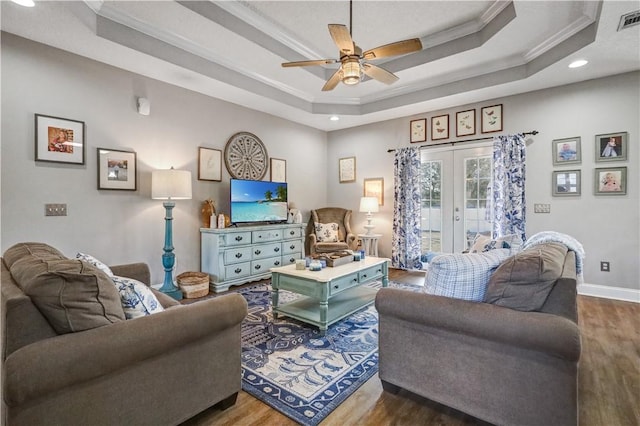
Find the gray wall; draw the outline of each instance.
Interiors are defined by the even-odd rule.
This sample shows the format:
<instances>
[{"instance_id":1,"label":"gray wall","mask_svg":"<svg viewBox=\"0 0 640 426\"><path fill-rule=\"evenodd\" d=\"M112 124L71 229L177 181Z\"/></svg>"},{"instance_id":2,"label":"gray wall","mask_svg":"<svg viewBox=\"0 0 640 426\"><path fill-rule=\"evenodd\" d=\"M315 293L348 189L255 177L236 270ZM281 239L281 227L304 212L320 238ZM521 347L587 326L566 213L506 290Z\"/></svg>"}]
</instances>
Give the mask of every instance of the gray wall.
<instances>
[{"instance_id":1,"label":"gray wall","mask_svg":"<svg viewBox=\"0 0 640 426\"><path fill-rule=\"evenodd\" d=\"M572 235L582 243L586 252L584 280L587 284L640 289L640 221L639 180L640 152L638 141L640 133L640 73L636 72L581 83L437 111L428 111L423 114L330 133L328 151L328 204L346 206L357 212L365 178L383 177L385 184L385 204L374 218L377 232L384 234L381 244L381 255L391 256L391 244L393 201L393 153L387 153L388 148L409 146L409 121L413 119L449 114L454 124L457 111L503 103L505 133L515 133L536 129L541 133L531 138L527 153L527 178L526 195L528 207L527 236L548 229ZM629 160L622 162L595 163L595 135L626 130L629 134ZM595 196L593 192L595 167L613 167L626 166L628 170L628 189L626 196ZM564 198L551 196L551 171L561 169L580 169L582 173L582 196ZM552 140L580 135L582 143L582 164L561 167L552 165ZM353 183L339 184L337 174L338 158L356 156L357 180ZM551 214L533 214L533 203L551 203ZM354 213L354 224L357 232L364 232L365 215L361 213ZM611 261L611 272L600 272L600 260Z\"/></svg>"},{"instance_id":2,"label":"gray wall","mask_svg":"<svg viewBox=\"0 0 640 426\"><path fill-rule=\"evenodd\" d=\"M151 265L153 282L161 282L163 274L161 258L164 241L164 209L160 200L150 200L150 176L153 169L173 167L192 171L193 180L193 200L176 202L173 225L177 272L200 270L199 231L201 202L210 197L214 200L217 210L228 213L228 175L223 163L223 179L221 183L197 180L198 147L203 146L222 150L230 136L239 131L252 132L262 139L270 156L287 160L287 177L289 184L289 198L306 211L324 206L326 196L325 185L317 183L326 181L326 133L147 78L4 33L2 37L2 252L18 241L42 241L53 245L70 257L80 250L92 254L110 264L144 261ZM34 113L81 120L86 123L86 162L84 166L34 162ZM138 160L138 190L134 192L97 190L97 147L136 151ZM68 203L68 217L44 217L44 203ZM138 96L147 97L151 103L151 116L138 115L135 104Z\"/></svg>"}]
</instances>

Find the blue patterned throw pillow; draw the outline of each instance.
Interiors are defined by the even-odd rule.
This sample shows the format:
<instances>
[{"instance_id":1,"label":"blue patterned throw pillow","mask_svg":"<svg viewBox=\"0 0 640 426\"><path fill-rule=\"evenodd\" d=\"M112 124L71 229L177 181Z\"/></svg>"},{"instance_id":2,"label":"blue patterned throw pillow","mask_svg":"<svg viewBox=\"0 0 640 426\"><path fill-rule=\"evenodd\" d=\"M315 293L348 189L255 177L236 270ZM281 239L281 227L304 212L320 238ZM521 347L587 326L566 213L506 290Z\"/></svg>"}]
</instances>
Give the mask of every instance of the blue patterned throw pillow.
<instances>
[{"instance_id":1,"label":"blue patterned throw pillow","mask_svg":"<svg viewBox=\"0 0 640 426\"><path fill-rule=\"evenodd\" d=\"M510 256L510 249L495 249L482 253L471 253L465 254L461 253L445 254L437 256L430 261L425 283L425 292L430 294L479 302L483 301L491 275L500 264Z\"/></svg>"},{"instance_id":2,"label":"blue patterned throw pillow","mask_svg":"<svg viewBox=\"0 0 640 426\"><path fill-rule=\"evenodd\" d=\"M318 242L338 242L338 231L339 227L337 223L330 223L324 224L315 222L315 232Z\"/></svg>"},{"instance_id":3,"label":"blue patterned throw pillow","mask_svg":"<svg viewBox=\"0 0 640 426\"><path fill-rule=\"evenodd\" d=\"M111 269L107 265L91 255L79 252L78 251L76 258L80 260L88 263L94 266L104 272L110 277L113 277L114 275Z\"/></svg>"},{"instance_id":4,"label":"blue patterned throw pillow","mask_svg":"<svg viewBox=\"0 0 640 426\"><path fill-rule=\"evenodd\" d=\"M119 293L126 319L130 319L145 316L164 311L164 309L155 296L149 287L137 280L125 277L115 276L111 276L112 279Z\"/></svg>"}]
</instances>

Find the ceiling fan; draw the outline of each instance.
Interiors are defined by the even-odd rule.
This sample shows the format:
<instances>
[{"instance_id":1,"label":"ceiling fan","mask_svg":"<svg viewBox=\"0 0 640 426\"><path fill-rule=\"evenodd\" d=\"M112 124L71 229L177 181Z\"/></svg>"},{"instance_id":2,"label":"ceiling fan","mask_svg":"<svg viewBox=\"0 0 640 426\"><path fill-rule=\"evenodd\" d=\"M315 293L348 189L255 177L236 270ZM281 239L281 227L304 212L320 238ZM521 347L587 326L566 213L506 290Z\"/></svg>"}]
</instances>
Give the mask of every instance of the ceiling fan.
<instances>
[{"instance_id":1,"label":"ceiling fan","mask_svg":"<svg viewBox=\"0 0 640 426\"><path fill-rule=\"evenodd\" d=\"M360 82L362 74L389 85L398 80L396 75L378 66L371 64L365 61L410 53L422 49L421 41L417 38L405 40L377 47L363 52L361 48L354 43L351 32L344 24L329 24L328 26L331 37L339 49L340 59L325 59L301 61L282 63L282 67L290 67L307 66L340 63L340 67L329 79L323 87L321 91L329 91L334 89L340 81L347 85L354 85ZM350 0L350 28L352 31L352 0Z\"/></svg>"}]
</instances>

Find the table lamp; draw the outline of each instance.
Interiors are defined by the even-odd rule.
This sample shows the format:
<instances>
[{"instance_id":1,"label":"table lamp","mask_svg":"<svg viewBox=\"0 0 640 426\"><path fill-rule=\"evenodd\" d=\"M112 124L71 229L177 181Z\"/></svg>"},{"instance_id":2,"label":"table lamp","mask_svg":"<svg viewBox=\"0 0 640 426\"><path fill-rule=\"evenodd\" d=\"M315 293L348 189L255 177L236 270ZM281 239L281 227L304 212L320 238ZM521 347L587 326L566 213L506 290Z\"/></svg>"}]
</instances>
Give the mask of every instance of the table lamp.
<instances>
[{"instance_id":1,"label":"table lamp","mask_svg":"<svg viewBox=\"0 0 640 426\"><path fill-rule=\"evenodd\" d=\"M165 239L162 258L162 262L165 272L164 281L162 286L159 290L164 293L177 300L182 299L182 294L180 290L173 282L172 274L175 263L175 255L173 252L174 248L172 242L172 211L175 205L174 200L192 199L191 172L187 171L175 170L172 168L168 170L158 170L152 171L152 193L151 198L166 200L163 204L166 210L165 223Z\"/></svg>"},{"instance_id":2,"label":"table lamp","mask_svg":"<svg viewBox=\"0 0 640 426\"><path fill-rule=\"evenodd\" d=\"M366 233L368 235L372 235L372 229L376 228L372 223L372 213L378 212L379 208L378 201L376 197L361 197L359 212L367 212L366 218L367 216L367 224L363 226L367 230Z\"/></svg>"}]
</instances>

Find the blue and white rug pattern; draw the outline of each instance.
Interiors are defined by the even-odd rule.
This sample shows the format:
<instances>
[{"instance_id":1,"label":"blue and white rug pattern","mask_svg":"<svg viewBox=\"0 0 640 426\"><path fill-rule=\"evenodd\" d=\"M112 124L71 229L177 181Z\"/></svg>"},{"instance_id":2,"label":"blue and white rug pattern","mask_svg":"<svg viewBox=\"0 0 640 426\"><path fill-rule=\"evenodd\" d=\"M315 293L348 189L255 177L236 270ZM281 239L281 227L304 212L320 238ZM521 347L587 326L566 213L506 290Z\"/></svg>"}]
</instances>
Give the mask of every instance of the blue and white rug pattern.
<instances>
[{"instance_id":1,"label":"blue and white rug pattern","mask_svg":"<svg viewBox=\"0 0 640 426\"><path fill-rule=\"evenodd\" d=\"M364 383L378 371L378 316L374 307L370 306L330 326L325 336L320 336L318 328L284 316L274 321L270 307L271 286L267 283L236 290L248 301L249 312L242 326L242 386L245 391L303 425L315 426ZM299 296L281 290L280 301L285 303ZM413 286L391 283L390 286L417 290Z\"/></svg>"}]
</instances>

